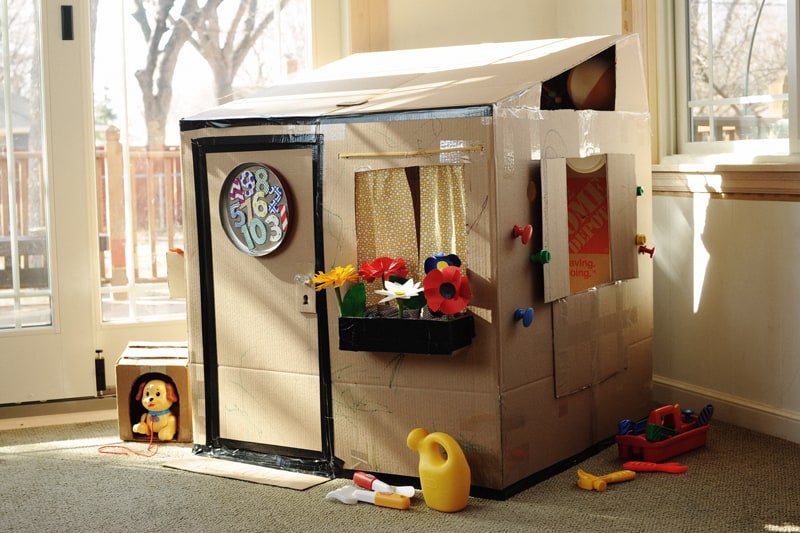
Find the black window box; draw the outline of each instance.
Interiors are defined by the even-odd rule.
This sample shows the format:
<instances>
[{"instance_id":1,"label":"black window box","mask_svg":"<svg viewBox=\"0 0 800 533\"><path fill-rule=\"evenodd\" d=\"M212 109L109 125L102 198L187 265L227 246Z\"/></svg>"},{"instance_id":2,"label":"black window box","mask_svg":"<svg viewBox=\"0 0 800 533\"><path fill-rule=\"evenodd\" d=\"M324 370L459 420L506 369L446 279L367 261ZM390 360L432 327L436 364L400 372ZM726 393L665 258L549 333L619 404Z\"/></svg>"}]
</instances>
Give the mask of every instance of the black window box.
<instances>
[{"instance_id":1,"label":"black window box","mask_svg":"<svg viewBox=\"0 0 800 533\"><path fill-rule=\"evenodd\" d=\"M470 313L458 317L444 320L432 319L397 318L339 317L339 350L362 351L448 355L459 348L470 345L475 334L474 318Z\"/></svg>"}]
</instances>

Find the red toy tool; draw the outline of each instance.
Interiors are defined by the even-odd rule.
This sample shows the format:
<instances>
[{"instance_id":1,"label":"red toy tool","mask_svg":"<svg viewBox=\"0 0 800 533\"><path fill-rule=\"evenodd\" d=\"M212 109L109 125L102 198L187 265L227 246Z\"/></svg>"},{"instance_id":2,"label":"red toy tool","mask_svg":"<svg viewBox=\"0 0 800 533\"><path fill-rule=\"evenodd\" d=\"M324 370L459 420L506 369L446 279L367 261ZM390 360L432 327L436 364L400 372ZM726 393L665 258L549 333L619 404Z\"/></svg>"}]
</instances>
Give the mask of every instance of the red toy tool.
<instances>
[{"instance_id":1,"label":"red toy tool","mask_svg":"<svg viewBox=\"0 0 800 533\"><path fill-rule=\"evenodd\" d=\"M636 472L652 472L656 471L672 473L682 473L688 471L688 466L674 462L668 463L659 463L644 461L629 461L622 464L623 469L630 470Z\"/></svg>"}]
</instances>

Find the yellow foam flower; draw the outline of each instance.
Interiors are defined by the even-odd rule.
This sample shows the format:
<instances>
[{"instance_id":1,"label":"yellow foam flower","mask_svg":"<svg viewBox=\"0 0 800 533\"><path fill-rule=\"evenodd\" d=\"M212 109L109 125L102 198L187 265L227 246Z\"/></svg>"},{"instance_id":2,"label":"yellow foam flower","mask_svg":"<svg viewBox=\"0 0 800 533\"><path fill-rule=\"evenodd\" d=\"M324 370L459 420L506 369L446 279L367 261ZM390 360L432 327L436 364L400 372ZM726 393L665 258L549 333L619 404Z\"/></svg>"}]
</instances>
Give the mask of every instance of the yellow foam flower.
<instances>
[{"instance_id":1,"label":"yellow foam flower","mask_svg":"<svg viewBox=\"0 0 800 533\"><path fill-rule=\"evenodd\" d=\"M356 283L358 280L358 273L351 264L345 267L337 267L326 273L321 271L316 274L312 280L315 283L317 292L331 286L338 288L347 282Z\"/></svg>"}]
</instances>

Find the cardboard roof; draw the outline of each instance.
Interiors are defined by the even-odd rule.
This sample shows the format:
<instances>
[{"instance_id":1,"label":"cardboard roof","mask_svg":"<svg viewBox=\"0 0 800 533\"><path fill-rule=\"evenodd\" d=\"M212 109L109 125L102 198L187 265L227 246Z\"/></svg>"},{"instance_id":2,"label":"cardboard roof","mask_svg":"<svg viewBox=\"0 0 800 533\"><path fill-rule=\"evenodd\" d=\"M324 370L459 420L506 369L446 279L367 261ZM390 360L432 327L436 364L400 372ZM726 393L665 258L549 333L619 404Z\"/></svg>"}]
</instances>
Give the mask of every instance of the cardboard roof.
<instances>
[{"instance_id":1,"label":"cardboard roof","mask_svg":"<svg viewBox=\"0 0 800 533\"><path fill-rule=\"evenodd\" d=\"M532 88L612 46L617 45L617 78L622 70L635 69L641 81L630 91L632 95L644 94L637 35L621 36L600 36L486 44L355 54L298 77L291 81L270 87L255 96L231 102L187 118L181 121L202 121L243 118L302 118L347 116L362 114L460 108L494 105ZM646 111L646 103L634 97L623 110L617 105L617 110ZM625 84L617 83L618 101L621 101L619 91L625 91ZM635 61L625 60L632 53Z\"/></svg>"}]
</instances>

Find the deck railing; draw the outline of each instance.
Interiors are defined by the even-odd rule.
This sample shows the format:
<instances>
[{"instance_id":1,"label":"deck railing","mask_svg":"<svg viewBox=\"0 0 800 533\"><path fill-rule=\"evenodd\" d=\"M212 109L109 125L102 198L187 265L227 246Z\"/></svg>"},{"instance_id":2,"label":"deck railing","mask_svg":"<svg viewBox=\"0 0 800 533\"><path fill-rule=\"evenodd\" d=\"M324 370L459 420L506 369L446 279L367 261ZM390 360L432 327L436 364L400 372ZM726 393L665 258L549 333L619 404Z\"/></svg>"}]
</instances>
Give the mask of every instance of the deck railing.
<instances>
[{"instance_id":1,"label":"deck railing","mask_svg":"<svg viewBox=\"0 0 800 533\"><path fill-rule=\"evenodd\" d=\"M183 232L182 185L179 147L171 147L156 151L133 146L125 154L118 129L112 127L105 131L105 144L95 149L95 181L97 192L97 227L101 280L104 285L125 286L134 283L164 282L167 276L165 255L169 249L183 247ZM9 288L11 284L11 227L15 220L18 228L15 248L19 259L20 287L39 287L47 285L47 249L44 229L45 205L42 192L45 188L41 152L14 152L13 178L16 202L9 202L9 174L7 153L0 153L0 288ZM128 280L128 263L132 263L133 280Z\"/></svg>"}]
</instances>

